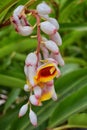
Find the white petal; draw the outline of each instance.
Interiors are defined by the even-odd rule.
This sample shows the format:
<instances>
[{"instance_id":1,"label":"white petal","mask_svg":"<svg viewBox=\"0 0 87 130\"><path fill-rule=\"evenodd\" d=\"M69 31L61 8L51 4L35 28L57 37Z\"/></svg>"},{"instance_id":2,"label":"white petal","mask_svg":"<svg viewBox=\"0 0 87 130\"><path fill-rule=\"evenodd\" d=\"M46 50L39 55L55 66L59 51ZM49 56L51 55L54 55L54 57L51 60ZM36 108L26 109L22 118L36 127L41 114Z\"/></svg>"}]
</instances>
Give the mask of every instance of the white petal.
<instances>
[{"instance_id":1,"label":"white petal","mask_svg":"<svg viewBox=\"0 0 87 130\"><path fill-rule=\"evenodd\" d=\"M19 118L20 117L26 114L26 113L28 109L28 103L24 105L20 108L19 114Z\"/></svg>"},{"instance_id":2,"label":"white petal","mask_svg":"<svg viewBox=\"0 0 87 130\"><path fill-rule=\"evenodd\" d=\"M35 86L34 89L34 93L36 98L40 98L41 96L42 91L40 87L39 86Z\"/></svg>"},{"instance_id":3,"label":"white petal","mask_svg":"<svg viewBox=\"0 0 87 130\"><path fill-rule=\"evenodd\" d=\"M48 15L44 15L40 13L39 12L39 16L46 20L50 17Z\"/></svg>"},{"instance_id":4,"label":"white petal","mask_svg":"<svg viewBox=\"0 0 87 130\"><path fill-rule=\"evenodd\" d=\"M55 102L58 98L57 95L55 91L54 86L53 85L53 91L52 98Z\"/></svg>"},{"instance_id":5,"label":"white petal","mask_svg":"<svg viewBox=\"0 0 87 130\"><path fill-rule=\"evenodd\" d=\"M37 63L37 57L35 53L29 53L27 57L26 58L25 63L28 67L30 64L30 66L38 64Z\"/></svg>"},{"instance_id":6,"label":"white petal","mask_svg":"<svg viewBox=\"0 0 87 130\"><path fill-rule=\"evenodd\" d=\"M43 22L40 24L41 30L45 33L49 35L55 34L57 31L56 27L54 25L47 21L46 21L44 22Z\"/></svg>"},{"instance_id":7,"label":"white petal","mask_svg":"<svg viewBox=\"0 0 87 130\"><path fill-rule=\"evenodd\" d=\"M57 55L55 55L55 59L57 60L59 65L62 66L64 66L64 61L60 53Z\"/></svg>"},{"instance_id":8,"label":"white petal","mask_svg":"<svg viewBox=\"0 0 87 130\"><path fill-rule=\"evenodd\" d=\"M56 54L60 51L59 50L55 42L51 40L49 40L45 42L44 43L47 48L48 49L52 52Z\"/></svg>"},{"instance_id":9,"label":"white petal","mask_svg":"<svg viewBox=\"0 0 87 130\"><path fill-rule=\"evenodd\" d=\"M55 34L50 36L51 40L52 40L56 43L58 44L56 45L60 45L58 46L62 45L62 40L60 35L57 31Z\"/></svg>"},{"instance_id":10,"label":"white petal","mask_svg":"<svg viewBox=\"0 0 87 130\"><path fill-rule=\"evenodd\" d=\"M33 113L35 112L30 109L29 115L30 121L32 124L32 125L37 126L37 117L35 113Z\"/></svg>"},{"instance_id":11,"label":"white petal","mask_svg":"<svg viewBox=\"0 0 87 130\"><path fill-rule=\"evenodd\" d=\"M32 102L30 103L36 106L40 105L39 104L38 99L34 96L36 95L32 95L29 97L29 101Z\"/></svg>"},{"instance_id":12,"label":"white petal","mask_svg":"<svg viewBox=\"0 0 87 130\"><path fill-rule=\"evenodd\" d=\"M49 57L49 53L48 49L44 46L42 44L41 48L44 59L45 59Z\"/></svg>"},{"instance_id":13,"label":"white petal","mask_svg":"<svg viewBox=\"0 0 87 130\"><path fill-rule=\"evenodd\" d=\"M30 83L32 86L33 88L35 86L34 77L36 73L36 70L34 66L29 66L28 69L28 79Z\"/></svg>"},{"instance_id":14,"label":"white petal","mask_svg":"<svg viewBox=\"0 0 87 130\"><path fill-rule=\"evenodd\" d=\"M57 64L57 61L55 59L51 58L50 58L45 59L49 61L47 62L52 62L56 64Z\"/></svg>"},{"instance_id":15,"label":"white petal","mask_svg":"<svg viewBox=\"0 0 87 130\"><path fill-rule=\"evenodd\" d=\"M36 8L38 13L43 14L47 14L51 13L51 8L44 2L40 3L38 6L37 4L37 8Z\"/></svg>"},{"instance_id":16,"label":"white petal","mask_svg":"<svg viewBox=\"0 0 87 130\"><path fill-rule=\"evenodd\" d=\"M47 20L56 27L57 31L59 29L59 25L56 19L54 18L48 18Z\"/></svg>"},{"instance_id":17,"label":"white petal","mask_svg":"<svg viewBox=\"0 0 87 130\"><path fill-rule=\"evenodd\" d=\"M29 91L29 87L26 83L24 86L24 89L27 93Z\"/></svg>"},{"instance_id":18,"label":"white petal","mask_svg":"<svg viewBox=\"0 0 87 130\"><path fill-rule=\"evenodd\" d=\"M28 26L18 26L17 30L19 34L21 34L23 36L27 36L31 34L33 30L33 28Z\"/></svg>"},{"instance_id":19,"label":"white petal","mask_svg":"<svg viewBox=\"0 0 87 130\"><path fill-rule=\"evenodd\" d=\"M3 99L0 100L0 105L4 104L6 101Z\"/></svg>"},{"instance_id":20,"label":"white petal","mask_svg":"<svg viewBox=\"0 0 87 130\"><path fill-rule=\"evenodd\" d=\"M21 12L24 8L24 7L25 6L21 5L19 6L14 10L13 15L15 15L19 16Z\"/></svg>"}]
</instances>

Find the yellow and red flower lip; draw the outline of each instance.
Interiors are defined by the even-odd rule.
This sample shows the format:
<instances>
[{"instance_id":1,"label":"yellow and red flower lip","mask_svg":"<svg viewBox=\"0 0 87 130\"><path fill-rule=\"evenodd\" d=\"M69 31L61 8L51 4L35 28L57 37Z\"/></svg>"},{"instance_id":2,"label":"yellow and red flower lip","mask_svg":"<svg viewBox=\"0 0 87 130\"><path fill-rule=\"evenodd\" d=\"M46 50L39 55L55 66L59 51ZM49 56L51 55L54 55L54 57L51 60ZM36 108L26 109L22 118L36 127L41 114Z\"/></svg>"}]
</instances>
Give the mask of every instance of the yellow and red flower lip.
<instances>
[{"instance_id":1,"label":"yellow and red flower lip","mask_svg":"<svg viewBox=\"0 0 87 130\"><path fill-rule=\"evenodd\" d=\"M60 73L57 69L56 65L53 63L47 63L39 67L36 74L34 78L35 82L38 83L43 82L43 83L47 82L51 80L57 76L61 74Z\"/></svg>"}]
</instances>

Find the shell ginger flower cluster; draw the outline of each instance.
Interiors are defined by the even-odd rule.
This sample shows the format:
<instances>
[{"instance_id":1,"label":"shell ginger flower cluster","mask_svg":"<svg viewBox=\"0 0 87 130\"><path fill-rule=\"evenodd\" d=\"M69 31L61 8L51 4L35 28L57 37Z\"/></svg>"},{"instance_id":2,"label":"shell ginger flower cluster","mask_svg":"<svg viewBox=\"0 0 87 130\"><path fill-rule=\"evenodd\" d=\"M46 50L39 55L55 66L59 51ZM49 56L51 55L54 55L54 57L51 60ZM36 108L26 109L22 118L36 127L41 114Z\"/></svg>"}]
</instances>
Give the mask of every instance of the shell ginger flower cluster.
<instances>
[{"instance_id":1,"label":"shell ginger flower cluster","mask_svg":"<svg viewBox=\"0 0 87 130\"><path fill-rule=\"evenodd\" d=\"M11 22L15 29L17 33L18 33L23 36L28 36L32 34L36 26L37 28L37 32L36 36L37 40L37 47L35 51L28 54L25 60L24 73L25 71L26 79L26 83L24 86L24 90L27 92L29 92L29 99L27 103L22 106L19 112L19 117L25 115L29 106L29 114L30 122L35 126L37 126L37 117L36 113L32 110L32 105L37 106L42 106L44 101L51 99L53 99L55 102L57 99L57 95L55 91L54 84L54 80L55 76L57 79L60 75L60 71L58 67L58 66L62 66L64 65L64 61L60 53L59 48L58 46L62 45L62 42L61 37L58 31L59 29L59 25L56 19L49 16L49 15L52 11L50 7L44 2L43 2L38 5L37 6L35 10L28 10L25 6L21 5L19 6L15 9L11 18ZM27 19L27 13L29 17L30 15L36 19L36 21L35 25L31 25Z\"/></svg>"}]
</instances>

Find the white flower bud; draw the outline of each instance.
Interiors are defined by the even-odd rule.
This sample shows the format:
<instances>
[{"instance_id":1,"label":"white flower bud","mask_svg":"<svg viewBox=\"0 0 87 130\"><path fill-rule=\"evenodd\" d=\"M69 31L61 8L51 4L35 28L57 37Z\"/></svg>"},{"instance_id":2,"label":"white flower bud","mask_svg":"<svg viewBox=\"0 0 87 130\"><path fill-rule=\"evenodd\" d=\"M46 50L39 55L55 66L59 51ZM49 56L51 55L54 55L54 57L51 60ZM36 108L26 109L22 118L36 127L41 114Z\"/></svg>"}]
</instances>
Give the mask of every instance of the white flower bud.
<instances>
[{"instance_id":1,"label":"white flower bud","mask_svg":"<svg viewBox=\"0 0 87 130\"><path fill-rule=\"evenodd\" d=\"M34 89L34 93L36 98L40 98L41 96L42 91L40 87L39 86L35 86Z\"/></svg>"},{"instance_id":2,"label":"white flower bud","mask_svg":"<svg viewBox=\"0 0 87 130\"><path fill-rule=\"evenodd\" d=\"M42 31L47 34L50 35L55 34L57 31L56 27L54 25L47 21L43 22L41 22L40 26Z\"/></svg>"},{"instance_id":3,"label":"white flower bud","mask_svg":"<svg viewBox=\"0 0 87 130\"><path fill-rule=\"evenodd\" d=\"M21 26L21 25L17 27L17 32L23 36L27 36L31 34L33 30L33 27L27 26Z\"/></svg>"},{"instance_id":4,"label":"white flower bud","mask_svg":"<svg viewBox=\"0 0 87 130\"><path fill-rule=\"evenodd\" d=\"M58 54L59 50L55 42L51 40L47 40L49 41L44 42L45 45L47 49L48 49L55 54Z\"/></svg>"},{"instance_id":5,"label":"white flower bud","mask_svg":"<svg viewBox=\"0 0 87 130\"><path fill-rule=\"evenodd\" d=\"M41 48L44 59L45 59L49 57L49 53L48 49L44 46L42 44Z\"/></svg>"},{"instance_id":6,"label":"white flower bud","mask_svg":"<svg viewBox=\"0 0 87 130\"><path fill-rule=\"evenodd\" d=\"M64 66L64 61L60 53L57 55L55 55L55 59L57 60L59 65L62 66Z\"/></svg>"},{"instance_id":7,"label":"white flower bud","mask_svg":"<svg viewBox=\"0 0 87 130\"><path fill-rule=\"evenodd\" d=\"M30 109L29 115L30 121L31 122L33 126L37 126L37 117L35 113L35 112Z\"/></svg>"},{"instance_id":8,"label":"white flower bud","mask_svg":"<svg viewBox=\"0 0 87 130\"><path fill-rule=\"evenodd\" d=\"M19 16L21 12L24 8L24 7L25 6L21 5L19 6L14 10L13 15Z\"/></svg>"},{"instance_id":9,"label":"white flower bud","mask_svg":"<svg viewBox=\"0 0 87 130\"><path fill-rule=\"evenodd\" d=\"M57 64L57 61L55 59L51 58L50 58L45 59L49 61L47 62L52 62L56 64Z\"/></svg>"},{"instance_id":10,"label":"white flower bud","mask_svg":"<svg viewBox=\"0 0 87 130\"><path fill-rule=\"evenodd\" d=\"M52 91L53 91L52 98L55 102L58 98L54 88L54 86L53 84Z\"/></svg>"},{"instance_id":11,"label":"white flower bud","mask_svg":"<svg viewBox=\"0 0 87 130\"><path fill-rule=\"evenodd\" d=\"M37 8L36 8L38 13L46 15L44 14L48 14L51 13L51 8L44 2L40 3L38 6L37 4Z\"/></svg>"},{"instance_id":12,"label":"white flower bud","mask_svg":"<svg viewBox=\"0 0 87 130\"><path fill-rule=\"evenodd\" d=\"M57 31L59 29L59 25L56 19L54 18L48 18L47 20L56 27Z\"/></svg>"},{"instance_id":13,"label":"white flower bud","mask_svg":"<svg viewBox=\"0 0 87 130\"><path fill-rule=\"evenodd\" d=\"M34 67L37 63L37 57L35 53L29 53L27 57L26 58L25 63L28 67L30 64L30 66L34 65Z\"/></svg>"},{"instance_id":14,"label":"white flower bud","mask_svg":"<svg viewBox=\"0 0 87 130\"><path fill-rule=\"evenodd\" d=\"M33 88L35 86L34 77L36 73L36 70L34 66L29 66L28 69L28 79L30 83L32 86Z\"/></svg>"},{"instance_id":15,"label":"white flower bud","mask_svg":"<svg viewBox=\"0 0 87 130\"><path fill-rule=\"evenodd\" d=\"M36 106L40 106L39 105L38 99L34 96L36 95L32 95L29 97L29 101L32 102L30 103Z\"/></svg>"},{"instance_id":16,"label":"white flower bud","mask_svg":"<svg viewBox=\"0 0 87 130\"><path fill-rule=\"evenodd\" d=\"M54 41L56 43L58 43L56 44L60 46L62 44L62 40L60 35L57 31L56 33L50 36L50 39Z\"/></svg>"},{"instance_id":17,"label":"white flower bud","mask_svg":"<svg viewBox=\"0 0 87 130\"><path fill-rule=\"evenodd\" d=\"M0 99L0 105L4 104L6 101L4 99Z\"/></svg>"},{"instance_id":18,"label":"white flower bud","mask_svg":"<svg viewBox=\"0 0 87 130\"><path fill-rule=\"evenodd\" d=\"M20 108L19 115L19 117L24 116L26 113L28 109L28 103L24 105Z\"/></svg>"},{"instance_id":19,"label":"white flower bud","mask_svg":"<svg viewBox=\"0 0 87 130\"><path fill-rule=\"evenodd\" d=\"M24 86L24 89L27 93L29 91L29 87L26 83Z\"/></svg>"},{"instance_id":20,"label":"white flower bud","mask_svg":"<svg viewBox=\"0 0 87 130\"><path fill-rule=\"evenodd\" d=\"M50 17L48 15L44 15L39 13L39 16L44 19L46 20Z\"/></svg>"}]
</instances>

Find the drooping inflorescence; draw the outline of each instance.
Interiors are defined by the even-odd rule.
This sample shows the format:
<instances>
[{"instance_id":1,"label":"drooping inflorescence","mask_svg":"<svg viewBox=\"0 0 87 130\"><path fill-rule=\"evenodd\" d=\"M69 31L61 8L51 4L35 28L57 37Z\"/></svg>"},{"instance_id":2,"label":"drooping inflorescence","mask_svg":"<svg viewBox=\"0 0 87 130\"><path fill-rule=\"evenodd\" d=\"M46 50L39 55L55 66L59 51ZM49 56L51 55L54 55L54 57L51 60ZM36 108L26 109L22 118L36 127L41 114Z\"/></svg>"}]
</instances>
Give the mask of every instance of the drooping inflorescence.
<instances>
[{"instance_id":1,"label":"drooping inflorescence","mask_svg":"<svg viewBox=\"0 0 87 130\"><path fill-rule=\"evenodd\" d=\"M29 92L29 99L27 103L21 107L20 111L19 112L19 117L25 115L28 109L28 106L30 106L29 117L30 118L30 122L35 126L37 126L37 116L31 107L33 105L37 106L41 106L43 101L44 101L48 100L52 98L55 102L57 99L57 95L55 91L54 84L54 80L55 76L57 79L60 75L60 71L58 67L59 65L62 66L64 65L64 61L60 53L58 46L62 45L62 42L61 37L58 31L59 29L59 25L56 19L54 18L49 17L49 15L52 11L50 7L44 2L43 2L38 5L37 6L35 10L29 10L22 5L19 6L15 9L11 18L11 22L17 32L18 33L23 36L27 36L33 33L34 27L30 24L26 18L26 15L30 13L36 19L37 33L37 50L36 48L35 52L30 52L27 56L25 60L24 73L25 71L26 79L26 83L24 86L24 90L27 92Z\"/></svg>"}]
</instances>

